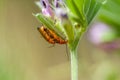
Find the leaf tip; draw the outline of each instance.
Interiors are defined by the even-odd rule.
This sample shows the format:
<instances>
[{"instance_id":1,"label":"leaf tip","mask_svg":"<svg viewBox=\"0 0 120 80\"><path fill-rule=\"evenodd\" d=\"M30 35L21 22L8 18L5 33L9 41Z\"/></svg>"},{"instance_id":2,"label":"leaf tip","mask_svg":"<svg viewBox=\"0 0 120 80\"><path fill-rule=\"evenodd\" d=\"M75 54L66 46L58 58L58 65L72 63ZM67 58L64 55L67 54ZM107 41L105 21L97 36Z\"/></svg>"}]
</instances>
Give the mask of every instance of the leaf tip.
<instances>
[{"instance_id":1,"label":"leaf tip","mask_svg":"<svg viewBox=\"0 0 120 80\"><path fill-rule=\"evenodd\" d=\"M101 3L104 4L108 3L107 2L107 0L105 0Z\"/></svg>"}]
</instances>

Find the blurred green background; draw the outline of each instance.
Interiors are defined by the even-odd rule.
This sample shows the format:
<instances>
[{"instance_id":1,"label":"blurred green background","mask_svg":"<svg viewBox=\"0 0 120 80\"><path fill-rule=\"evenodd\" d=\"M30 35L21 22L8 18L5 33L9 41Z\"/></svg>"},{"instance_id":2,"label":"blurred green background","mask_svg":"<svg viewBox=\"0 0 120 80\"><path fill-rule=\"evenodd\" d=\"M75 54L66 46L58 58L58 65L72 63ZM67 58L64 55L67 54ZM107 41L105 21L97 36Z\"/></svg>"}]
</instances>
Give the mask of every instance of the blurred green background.
<instances>
[{"instance_id":1,"label":"blurred green background","mask_svg":"<svg viewBox=\"0 0 120 80\"><path fill-rule=\"evenodd\" d=\"M35 0L0 0L0 80L70 80L70 64L68 56L66 54L66 45L56 45L50 49L49 46L52 46L44 40L39 33L36 28L41 25L37 20L31 13L35 13L40 12L39 8L34 4ZM102 50L95 46L87 40L87 38L86 33L82 38L80 42L79 51L79 80L120 80L120 62L119 64L120 59L119 52L117 51L112 53L108 53Z\"/></svg>"}]
</instances>

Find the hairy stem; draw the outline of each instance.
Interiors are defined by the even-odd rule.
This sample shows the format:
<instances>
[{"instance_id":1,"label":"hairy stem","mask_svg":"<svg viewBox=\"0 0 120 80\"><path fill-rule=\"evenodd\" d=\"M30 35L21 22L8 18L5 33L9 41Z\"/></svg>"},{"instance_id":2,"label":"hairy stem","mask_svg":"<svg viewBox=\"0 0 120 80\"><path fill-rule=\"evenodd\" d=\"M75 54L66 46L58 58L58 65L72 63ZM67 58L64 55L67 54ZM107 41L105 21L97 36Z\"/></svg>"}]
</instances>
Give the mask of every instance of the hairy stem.
<instances>
[{"instance_id":1,"label":"hairy stem","mask_svg":"<svg viewBox=\"0 0 120 80\"><path fill-rule=\"evenodd\" d=\"M71 80L78 80L78 64L77 51L75 50L70 50L71 60Z\"/></svg>"},{"instance_id":2,"label":"hairy stem","mask_svg":"<svg viewBox=\"0 0 120 80\"><path fill-rule=\"evenodd\" d=\"M85 31L84 27L83 29L82 27L76 36L74 43L70 45L69 46L71 58L71 80L78 80L78 60L77 49L79 42L80 39L82 35Z\"/></svg>"}]
</instances>

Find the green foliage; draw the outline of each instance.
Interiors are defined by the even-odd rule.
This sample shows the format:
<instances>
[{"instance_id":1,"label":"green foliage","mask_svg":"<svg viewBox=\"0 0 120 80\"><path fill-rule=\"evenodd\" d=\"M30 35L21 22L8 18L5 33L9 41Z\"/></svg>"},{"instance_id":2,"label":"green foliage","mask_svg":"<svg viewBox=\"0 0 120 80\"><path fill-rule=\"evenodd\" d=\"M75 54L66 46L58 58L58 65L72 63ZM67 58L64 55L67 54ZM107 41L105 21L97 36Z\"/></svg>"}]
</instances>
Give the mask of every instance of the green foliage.
<instances>
[{"instance_id":1,"label":"green foliage","mask_svg":"<svg viewBox=\"0 0 120 80\"><path fill-rule=\"evenodd\" d=\"M82 4L82 1L79 0L76 0L76 1L75 0L66 0L66 4L69 10L69 15L70 15L70 17L72 17L75 20L75 22L83 24L83 17L82 16L84 15L82 13L84 12L81 10L83 8L81 4ZM80 3L78 4L78 2ZM79 6L78 6L79 5Z\"/></svg>"},{"instance_id":2,"label":"green foliage","mask_svg":"<svg viewBox=\"0 0 120 80\"><path fill-rule=\"evenodd\" d=\"M62 33L64 33L64 36L67 38L68 42L68 48L70 49L71 59L71 79L74 80L78 80L78 68L77 51L77 47L79 43L79 41L82 35L87 29L88 26L95 16L100 8L102 4L102 2L95 0L63 0L65 1L65 5L64 8L65 6L64 10L63 7L55 8L57 7L53 7L52 6L53 10L59 9L57 10L62 9L62 11L58 14L60 14L59 17L54 13L51 15L50 16L52 17L48 17L44 16L44 14L39 13L35 15L40 22L44 25L50 29L55 31L57 34ZM49 12L47 13L50 13L48 9L49 8L45 8L41 10L45 10ZM62 14L63 11L66 14ZM50 4L48 3L48 5L52 5ZM51 16L53 15L54 15L56 16ZM52 11L54 12L56 11Z\"/></svg>"},{"instance_id":3,"label":"green foliage","mask_svg":"<svg viewBox=\"0 0 120 80\"><path fill-rule=\"evenodd\" d=\"M54 30L54 22L49 18L48 18L42 14L40 13L35 15L40 22L49 28L49 29Z\"/></svg>"},{"instance_id":4,"label":"green foliage","mask_svg":"<svg viewBox=\"0 0 120 80\"><path fill-rule=\"evenodd\" d=\"M1 56L0 58L0 80L16 80L14 78L14 74L9 74L11 73L13 72L9 72L8 66L6 66L3 58ZM2 54L2 56L3 56L3 55Z\"/></svg>"},{"instance_id":5,"label":"green foliage","mask_svg":"<svg viewBox=\"0 0 120 80\"><path fill-rule=\"evenodd\" d=\"M63 25L64 31L68 39L70 44L73 43L74 39L74 30L72 24L70 23L71 22L65 19Z\"/></svg>"},{"instance_id":6,"label":"green foliage","mask_svg":"<svg viewBox=\"0 0 120 80\"><path fill-rule=\"evenodd\" d=\"M106 79L107 80L118 80L118 74L114 72L110 74L109 74Z\"/></svg>"},{"instance_id":7,"label":"green foliage","mask_svg":"<svg viewBox=\"0 0 120 80\"><path fill-rule=\"evenodd\" d=\"M50 18L47 17L40 13L36 14L33 14L38 20L39 21L45 26L51 30L55 31L56 32L58 33L55 33L63 38L65 37L61 34L66 34L64 33L63 33L63 29L60 27L64 27L61 25L60 24L58 21L55 25L55 21Z\"/></svg>"},{"instance_id":8,"label":"green foliage","mask_svg":"<svg viewBox=\"0 0 120 80\"><path fill-rule=\"evenodd\" d=\"M99 2L96 0L66 0L66 3L69 10L69 13L73 20L81 25L88 24L88 26L93 19L102 5L102 2L99 1Z\"/></svg>"},{"instance_id":9,"label":"green foliage","mask_svg":"<svg viewBox=\"0 0 120 80\"><path fill-rule=\"evenodd\" d=\"M97 13L100 8L102 4L103 3L98 2L95 0L89 0L91 2L88 2L88 0L86 2L87 2L86 5L88 8L87 10L87 12L85 8L85 10L86 14L85 12L88 24L90 23ZM90 6L88 7L87 4L88 5Z\"/></svg>"},{"instance_id":10,"label":"green foliage","mask_svg":"<svg viewBox=\"0 0 120 80\"><path fill-rule=\"evenodd\" d=\"M67 10L68 8L68 14L71 20L73 25L77 24L77 29L74 25L73 27L75 28L73 28L75 32L74 31L75 35L74 33L75 39L74 37L73 45L72 45L75 49L78 44L79 40L79 39L81 36L86 30L88 26L96 15L99 10L101 7L103 3L103 1L91 0L67 0L65 1L67 8L68 6Z\"/></svg>"},{"instance_id":11,"label":"green foliage","mask_svg":"<svg viewBox=\"0 0 120 80\"><path fill-rule=\"evenodd\" d=\"M120 35L120 18L119 17L120 13L120 9L119 11L120 7L120 0L108 0L106 4L106 5L103 6L100 12L99 17L100 20L112 26L112 28L116 30L118 34L119 37Z\"/></svg>"},{"instance_id":12,"label":"green foliage","mask_svg":"<svg viewBox=\"0 0 120 80\"><path fill-rule=\"evenodd\" d=\"M39 13L35 15L40 22L44 25L50 29L55 31L56 33L60 35L60 33L63 33L66 38L68 39L71 46L75 46L73 47L76 48L78 44L79 40L81 36L86 30L88 26L95 16L99 10L102 5L102 2L104 1L90 0L65 0L65 6L66 8L64 9L68 9L65 11L67 11L68 19L62 19L62 23L60 22L58 18L54 19L51 19L51 17L47 17L40 13ZM38 6L38 1L37 4ZM39 7L41 6L40 4ZM55 9L54 7L53 9ZM77 28L76 26L77 24Z\"/></svg>"}]
</instances>

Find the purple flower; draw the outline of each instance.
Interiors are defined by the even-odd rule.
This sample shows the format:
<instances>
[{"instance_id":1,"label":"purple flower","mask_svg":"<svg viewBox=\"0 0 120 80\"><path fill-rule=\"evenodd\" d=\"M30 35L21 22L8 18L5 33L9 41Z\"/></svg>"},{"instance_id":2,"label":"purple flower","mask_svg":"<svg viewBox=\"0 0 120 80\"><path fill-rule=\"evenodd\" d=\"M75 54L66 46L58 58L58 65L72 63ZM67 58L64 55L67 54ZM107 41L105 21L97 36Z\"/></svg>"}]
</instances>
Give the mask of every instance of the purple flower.
<instances>
[{"instance_id":1,"label":"purple flower","mask_svg":"<svg viewBox=\"0 0 120 80\"><path fill-rule=\"evenodd\" d=\"M60 8L63 4L63 1L61 0L54 0L54 5L56 8Z\"/></svg>"},{"instance_id":2,"label":"purple flower","mask_svg":"<svg viewBox=\"0 0 120 80\"><path fill-rule=\"evenodd\" d=\"M110 53L111 52L116 51L114 50L119 50L120 48L120 39L116 39L118 40L114 40L110 42L105 42L100 44L98 47L105 51Z\"/></svg>"},{"instance_id":3,"label":"purple flower","mask_svg":"<svg viewBox=\"0 0 120 80\"><path fill-rule=\"evenodd\" d=\"M51 3L47 0L41 0L40 3L41 4L42 14L48 17L52 17L50 18L54 19L58 18L56 19L61 20L63 18L67 18L67 11L64 5L64 2L61 0L54 0L54 3L52 7L50 6L53 4L49 4Z\"/></svg>"},{"instance_id":4,"label":"purple flower","mask_svg":"<svg viewBox=\"0 0 120 80\"><path fill-rule=\"evenodd\" d=\"M100 23L96 22L98 23L93 24L88 33L89 33L88 36L89 40L95 45L102 49L103 50L107 52L111 52L117 49L120 49L120 39L117 39L116 41L116 34L114 30L112 29L107 25L103 23L98 22Z\"/></svg>"},{"instance_id":5,"label":"purple flower","mask_svg":"<svg viewBox=\"0 0 120 80\"><path fill-rule=\"evenodd\" d=\"M53 12L51 6L50 8L50 4L48 0L41 0L40 3L42 6L42 14L43 14L48 17L53 17Z\"/></svg>"},{"instance_id":6,"label":"purple flower","mask_svg":"<svg viewBox=\"0 0 120 80\"><path fill-rule=\"evenodd\" d=\"M104 42L106 37L104 36L109 35L109 33L113 34L112 33L114 34L114 31L107 25L103 23L99 23L101 22L97 23L99 22L95 23L91 26L91 27L89 31L89 35L88 35L91 42L97 45L98 44L102 43L103 42Z\"/></svg>"}]
</instances>

